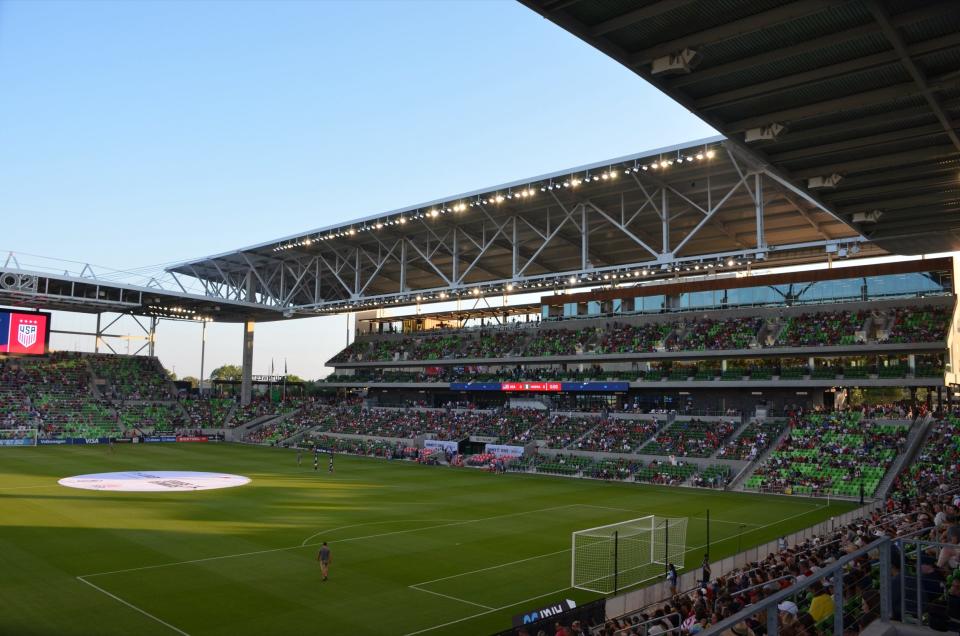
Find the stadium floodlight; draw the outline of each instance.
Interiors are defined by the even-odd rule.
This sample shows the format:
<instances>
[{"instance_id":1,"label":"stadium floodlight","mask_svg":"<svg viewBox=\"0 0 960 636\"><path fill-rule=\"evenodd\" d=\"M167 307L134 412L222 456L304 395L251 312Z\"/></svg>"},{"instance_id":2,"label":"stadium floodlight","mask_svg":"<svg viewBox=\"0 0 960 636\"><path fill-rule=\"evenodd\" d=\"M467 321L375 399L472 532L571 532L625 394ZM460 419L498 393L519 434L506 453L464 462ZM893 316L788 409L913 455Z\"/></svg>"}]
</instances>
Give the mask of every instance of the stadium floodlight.
<instances>
[{"instance_id":1,"label":"stadium floodlight","mask_svg":"<svg viewBox=\"0 0 960 636\"><path fill-rule=\"evenodd\" d=\"M640 518L573 532L572 539L571 587L604 594L611 594L661 576L671 562L679 569L683 567L686 550L687 518L667 518L651 515Z\"/></svg>"},{"instance_id":2,"label":"stadium floodlight","mask_svg":"<svg viewBox=\"0 0 960 636\"><path fill-rule=\"evenodd\" d=\"M837 173L826 176L818 176L807 179L809 180L807 185L808 189L815 189L834 188L842 180L843 176Z\"/></svg>"},{"instance_id":3,"label":"stadium floodlight","mask_svg":"<svg viewBox=\"0 0 960 636\"><path fill-rule=\"evenodd\" d=\"M765 126L753 128L746 130L744 134L744 138L745 142L750 143L760 141L767 141L776 139L785 129L784 125L774 122Z\"/></svg>"},{"instance_id":4,"label":"stadium floodlight","mask_svg":"<svg viewBox=\"0 0 960 636\"><path fill-rule=\"evenodd\" d=\"M651 73L655 75L670 73L690 73L700 60L700 56L696 51L686 48L676 53L656 58L651 62Z\"/></svg>"}]
</instances>

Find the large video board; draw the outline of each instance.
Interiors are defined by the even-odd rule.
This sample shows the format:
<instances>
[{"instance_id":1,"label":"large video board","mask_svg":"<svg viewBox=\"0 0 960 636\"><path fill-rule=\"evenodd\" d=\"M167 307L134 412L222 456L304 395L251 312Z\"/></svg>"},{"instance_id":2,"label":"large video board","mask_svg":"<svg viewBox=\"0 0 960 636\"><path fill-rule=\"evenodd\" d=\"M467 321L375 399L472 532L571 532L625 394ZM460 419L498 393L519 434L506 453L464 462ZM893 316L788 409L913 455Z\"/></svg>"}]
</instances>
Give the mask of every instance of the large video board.
<instances>
[{"instance_id":1,"label":"large video board","mask_svg":"<svg viewBox=\"0 0 960 636\"><path fill-rule=\"evenodd\" d=\"M0 353L5 353L25 355L43 355L48 351L51 314L40 312L20 312L0 309Z\"/></svg>"}]
</instances>

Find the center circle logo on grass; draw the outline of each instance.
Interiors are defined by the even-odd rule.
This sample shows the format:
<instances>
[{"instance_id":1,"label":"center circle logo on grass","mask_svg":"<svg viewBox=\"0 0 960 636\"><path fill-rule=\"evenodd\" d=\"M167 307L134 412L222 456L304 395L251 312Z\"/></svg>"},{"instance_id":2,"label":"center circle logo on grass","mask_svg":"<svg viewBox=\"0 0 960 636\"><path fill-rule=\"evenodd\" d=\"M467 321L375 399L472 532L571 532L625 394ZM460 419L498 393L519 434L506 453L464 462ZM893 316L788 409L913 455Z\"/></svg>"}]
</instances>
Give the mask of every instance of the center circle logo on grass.
<instances>
[{"instance_id":1,"label":"center circle logo on grass","mask_svg":"<svg viewBox=\"0 0 960 636\"><path fill-rule=\"evenodd\" d=\"M206 490L235 487L247 484L252 480L244 476L222 473L187 471L128 471L91 474L68 477L58 480L59 484L67 487L90 490L129 492L161 492Z\"/></svg>"}]
</instances>

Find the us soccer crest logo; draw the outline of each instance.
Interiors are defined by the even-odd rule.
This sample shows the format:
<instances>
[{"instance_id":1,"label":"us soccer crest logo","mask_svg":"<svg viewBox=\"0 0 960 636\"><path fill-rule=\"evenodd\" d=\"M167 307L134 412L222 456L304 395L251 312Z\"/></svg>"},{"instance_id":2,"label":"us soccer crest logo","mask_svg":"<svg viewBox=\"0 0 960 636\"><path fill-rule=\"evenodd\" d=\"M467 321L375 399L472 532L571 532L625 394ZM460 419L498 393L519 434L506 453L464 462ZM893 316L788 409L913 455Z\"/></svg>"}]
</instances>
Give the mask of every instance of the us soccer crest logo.
<instances>
[{"instance_id":1,"label":"us soccer crest logo","mask_svg":"<svg viewBox=\"0 0 960 636\"><path fill-rule=\"evenodd\" d=\"M36 322L29 323L25 322L21 322L18 326L17 337L17 342L22 346L26 348L32 347L37 341L38 328Z\"/></svg>"}]
</instances>

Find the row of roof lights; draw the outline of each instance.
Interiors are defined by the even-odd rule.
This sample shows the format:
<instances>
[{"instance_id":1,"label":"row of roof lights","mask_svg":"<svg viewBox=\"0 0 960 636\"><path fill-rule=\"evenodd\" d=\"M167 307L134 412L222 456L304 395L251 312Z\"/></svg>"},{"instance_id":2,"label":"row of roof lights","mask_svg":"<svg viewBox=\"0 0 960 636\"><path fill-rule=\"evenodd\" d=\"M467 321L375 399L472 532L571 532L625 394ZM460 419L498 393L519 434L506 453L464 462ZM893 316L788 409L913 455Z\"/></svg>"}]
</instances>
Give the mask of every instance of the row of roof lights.
<instances>
[{"instance_id":1,"label":"row of roof lights","mask_svg":"<svg viewBox=\"0 0 960 636\"><path fill-rule=\"evenodd\" d=\"M151 316L167 318L172 318L186 320L192 320L204 322L214 322L212 317L200 315L196 310L180 307L167 307L152 305L148 305L146 313Z\"/></svg>"},{"instance_id":2,"label":"row of roof lights","mask_svg":"<svg viewBox=\"0 0 960 636\"><path fill-rule=\"evenodd\" d=\"M628 282L638 278L680 272L700 272L707 273L711 270L725 269L733 269L752 266L755 261L750 258L722 258L716 260L695 262L680 264L663 264L658 267L650 267L601 273L576 275L568 277L499 285L476 286L460 293L432 292L393 298L388 300L345 301L339 304L322 308L320 312L337 312L346 309L354 310L369 307L381 307L393 304L418 304L424 302L440 302L457 297L470 296L477 297L482 294L518 292L523 293L537 289L552 288L559 292L564 284L568 286L587 285L594 283L600 285L617 285L615 281Z\"/></svg>"},{"instance_id":3,"label":"row of roof lights","mask_svg":"<svg viewBox=\"0 0 960 636\"><path fill-rule=\"evenodd\" d=\"M536 188L531 184L520 189L487 193L470 199L446 203L387 219L381 219L356 227L350 227L315 235L274 247L272 251L277 252L339 238L346 238L355 236L363 232L378 230L388 227L406 224L410 220L434 219L442 215L464 211L471 207L486 205L498 205L510 200L529 200L537 194ZM635 162L622 168L611 167L601 173L592 173L588 171L571 175L565 178L557 178L540 184L539 192L576 187L594 182L617 180L621 170L624 175L651 170L665 170L674 165L678 165L711 159L715 156L715 151L709 147L695 153L684 155L679 153L674 157L661 157L649 163Z\"/></svg>"}]
</instances>

